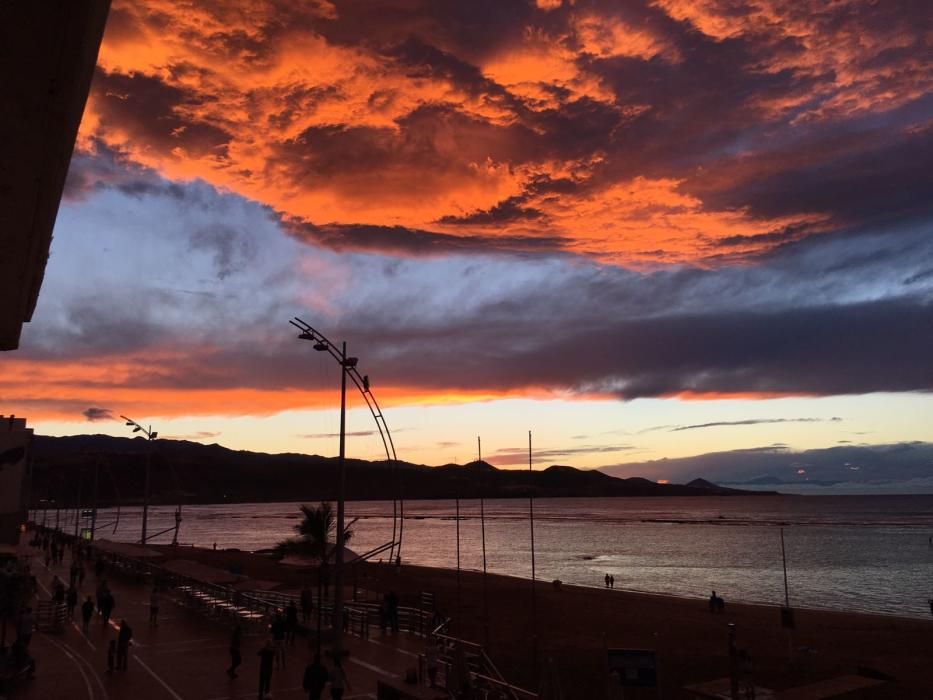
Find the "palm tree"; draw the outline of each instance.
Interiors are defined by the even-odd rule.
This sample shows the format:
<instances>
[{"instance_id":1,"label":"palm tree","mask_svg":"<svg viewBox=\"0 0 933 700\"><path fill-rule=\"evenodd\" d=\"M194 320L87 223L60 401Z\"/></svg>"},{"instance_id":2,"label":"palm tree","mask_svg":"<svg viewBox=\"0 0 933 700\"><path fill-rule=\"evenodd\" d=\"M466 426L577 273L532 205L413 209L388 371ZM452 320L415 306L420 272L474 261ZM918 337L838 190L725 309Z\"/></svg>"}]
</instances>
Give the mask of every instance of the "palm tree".
<instances>
[{"instance_id":1,"label":"palm tree","mask_svg":"<svg viewBox=\"0 0 933 700\"><path fill-rule=\"evenodd\" d=\"M318 636L317 647L320 654L321 603L329 581L329 572L330 560L335 551L331 541L336 540L336 515L331 502L323 501L317 507L301 505L302 521L294 527L298 535L276 544L275 551L280 556L293 554L318 560ZM354 534L351 528L356 519L344 526L344 543L349 542Z\"/></svg>"}]
</instances>

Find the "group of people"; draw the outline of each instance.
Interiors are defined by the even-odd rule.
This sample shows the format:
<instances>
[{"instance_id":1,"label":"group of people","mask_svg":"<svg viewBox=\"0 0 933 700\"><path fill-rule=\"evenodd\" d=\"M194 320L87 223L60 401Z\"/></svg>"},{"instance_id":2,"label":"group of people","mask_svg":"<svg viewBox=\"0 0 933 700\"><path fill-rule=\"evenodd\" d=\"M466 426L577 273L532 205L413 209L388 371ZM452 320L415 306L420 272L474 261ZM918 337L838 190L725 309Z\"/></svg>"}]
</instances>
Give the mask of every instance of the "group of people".
<instances>
[{"instance_id":1,"label":"group of people","mask_svg":"<svg viewBox=\"0 0 933 700\"><path fill-rule=\"evenodd\" d=\"M279 610L270 626L270 636L257 652L259 660L258 700L263 700L271 696L271 689L273 673L276 668L284 669L285 661L285 639L294 640L294 631L288 636L288 621L294 617L297 628L297 606L294 615L288 612L284 615ZM350 683L339 657L334 659L333 667L329 670L323 664L319 653L315 653L305 668L302 685L310 700L321 700L325 689L330 685L330 696L332 700L341 700L346 690L350 689ZM229 648L231 663L226 672L230 679L238 678L237 670L242 663L242 626L238 623L234 627L231 633Z\"/></svg>"},{"instance_id":2,"label":"group of people","mask_svg":"<svg viewBox=\"0 0 933 700\"><path fill-rule=\"evenodd\" d=\"M725 603L723 598L717 595L716 591L714 590L709 598L708 604L710 613L724 613L725 609Z\"/></svg>"},{"instance_id":3,"label":"group of people","mask_svg":"<svg viewBox=\"0 0 933 700\"><path fill-rule=\"evenodd\" d=\"M614 588L614 576L606 572L604 579L605 587L608 588Z\"/></svg>"}]
</instances>

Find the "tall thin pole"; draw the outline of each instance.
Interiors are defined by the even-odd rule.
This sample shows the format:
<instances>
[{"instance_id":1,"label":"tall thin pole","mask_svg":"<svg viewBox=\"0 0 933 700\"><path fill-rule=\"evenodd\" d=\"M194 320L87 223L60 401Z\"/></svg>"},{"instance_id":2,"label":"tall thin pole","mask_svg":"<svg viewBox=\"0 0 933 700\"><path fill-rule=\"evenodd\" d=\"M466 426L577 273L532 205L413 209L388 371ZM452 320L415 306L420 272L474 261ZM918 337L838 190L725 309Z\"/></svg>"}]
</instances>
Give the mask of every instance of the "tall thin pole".
<instances>
[{"instance_id":1,"label":"tall thin pole","mask_svg":"<svg viewBox=\"0 0 933 700\"><path fill-rule=\"evenodd\" d=\"M489 614L488 597L487 574L487 559L485 529L484 499L481 494L480 501L482 554L483 560L483 592L484 614L484 641L487 648L489 644ZM480 437L478 435L478 460L482 462Z\"/></svg>"},{"instance_id":2,"label":"tall thin pole","mask_svg":"<svg viewBox=\"0 0 933 700\"><path fill-rule=\"evenodd\" d=\"M456 539L456 572L457 594L457 602L458 624L462 617L461 598L461 564L460 541L460 500L458 496L455 500L455 517Z\"/></svg>"},{"instance_id":3,"label":"tall thin pole","mask_svg":"<svg viewBox=\"0 0 933 700\"><path fill-rule=\"evenodd\" d=\"M99 479L100 463L101 459L98 454L95 464L94 475L93 496L91 516L91 525L90 540L93 541L96 536L96 527L98 511L98 497Z\"/></svg>"},{"instance_id":4,"label":"tall thin pole","mask_svg":"<svg viewBox=\"0 0 933 700\"><path fill-rule=\"evenodd\" d=\"M78 487L77 492L77 503L75 516L74 537L77 539L79 535L79 526L82 513L82 506L81 502L82 498L83 471L79 471Z\"/></svg>"},{"instance_id":5,"label":"tall thin pole","mask_svg":"<svg viewBox=\"0 0 933 700\"><path fill-rule=\"evenodd\" d=\"M345 454L346 408L347 349L345 340L342 344L341 357L341 398L338 479L336 554L334 612L334 625L335 629L334 644L334 656L335 662L341 662L343 621L343 575L345 512Z\"/></svg>"},{"instance_id":6,"label":"tall thin pole","mask_svg":"<svg viewBox=\"0 0 933 700\"><path fill-rule=\"evenodd\" d=\"M537 638L536 586L535 551L534 528L534 486L532 482L529 499L531 549L532 585L532 624L533 634L532 641L533 663L535 678L537 680L538 659ZM532 434L529 429L528 436L528 449L529 471L533 473L532 446Z\"/></svg>"},{"instance_id":7,"label":"tall thin pole","mask_svg":"<svg viewBox=\"0 0 933 700\"><path fill-rule=\"evenodd\" d=\"M786 559L784 536L784 529L782 526L780 529L782 560L784 582L785 600L785 607L789 607L789 595L787 574Z\"/></svg>"},{"instance_id":8,"label":"tall thin pole","mask_svg":"<svg viewBox=\"0 0 933 700\"><path fill-rule=\"evenodd\" d=\"M153 445L152 433L150 424L147 436L147 448L144 487L144 497L142 517L141 536L140 544L145 545L147 541L147 534L148 514L150 495L150 486L151 464Z\"/></svg>"}]
</instances>

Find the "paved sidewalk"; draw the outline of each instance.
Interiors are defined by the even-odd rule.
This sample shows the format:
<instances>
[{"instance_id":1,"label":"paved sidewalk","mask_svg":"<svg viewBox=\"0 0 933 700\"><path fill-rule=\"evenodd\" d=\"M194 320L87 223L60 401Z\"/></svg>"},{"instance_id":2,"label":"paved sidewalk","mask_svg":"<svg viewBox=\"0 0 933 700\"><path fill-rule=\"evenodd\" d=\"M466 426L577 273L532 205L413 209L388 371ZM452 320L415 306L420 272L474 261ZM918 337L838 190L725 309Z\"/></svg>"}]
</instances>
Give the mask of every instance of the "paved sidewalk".
<instances>
[{"instance_id":1,"label":"paved sidewalk","mask_svg":"<svg viewBox=\"0 0 933 700\"><path fill-rule=\"evenodd\" d=\"M264 634L244 634L242 644L243 664L236 679L230 680L224 672L229 665L228 642L231 627L193 612L164 596L158 626L149 626L149 588L104 574L116 600L112 621L106 626L96 614L86 637L80 630L80 612L76 610L75 619L62 634L35 634L30 649L37 662L36 679L22 684L14 696L33 700L189 700L236 700L258 697L258 650L268 636ZM407 668L417 667L417 654L423 648L420 638L404 634L393 637L378 635L369 641L345 636L350 654L345 666L351 685L344 699L375 698L377 679L402 676ZM273 672L272 692L275 699L296 700L307 697L300 687L304 669L311 656L309 641L299 637L288 650L285 668ZM127 671L108 673L106 660L108 641L115 638L120 619L126 619L135 634ZM70 558L66 556L64 564L46 570L38 553L32 563L40 585L39 595L48 598L48 587L54 574L67 581ZM79 601L95 592L98 582L91 570L80 592Z\"/></svg>"}]
</instances>

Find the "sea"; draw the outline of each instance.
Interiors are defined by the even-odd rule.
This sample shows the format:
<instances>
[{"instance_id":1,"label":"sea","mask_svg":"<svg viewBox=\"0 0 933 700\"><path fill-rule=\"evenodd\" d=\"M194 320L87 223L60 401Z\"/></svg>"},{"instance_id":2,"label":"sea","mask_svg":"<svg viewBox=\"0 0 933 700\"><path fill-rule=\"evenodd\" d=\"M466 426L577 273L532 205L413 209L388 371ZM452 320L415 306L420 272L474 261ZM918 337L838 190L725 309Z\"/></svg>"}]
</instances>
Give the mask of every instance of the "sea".
<instances>
[{"instance_id":1,"label":"sea","mask_svg":"<svg viewBox=\"0 0 933 700\"><path fill-rule=\"evenodd\" d=\"M543 498L533 500L535 576L539 579L602 588L606 573L614 576L616 589L707 599L713 589L726 600L782 605L785 600L784 565L786 560L787 598L792 606L929 618L933 584L933 495L903 496L783 496L659 498ZM527 498L459 501L445 500L406 501L401 553L403 563L455 569L458 557L462 569L483 571L483 539L488 573L532 577L532 504ZM181 544L253 551L270 548L293 533L299 518L299 503L244 503L184 506L179 540ZM392 501L348 502L353 534L348 546L357 552L366 552L392 540ZM99 537L132 542L140 537L141 509L123 506L118 517L115 509L101 510ZM166 530L151 541L170 543L175 507L159 506L150 509L149 533Z\"/></svg>"}]
</instances>

